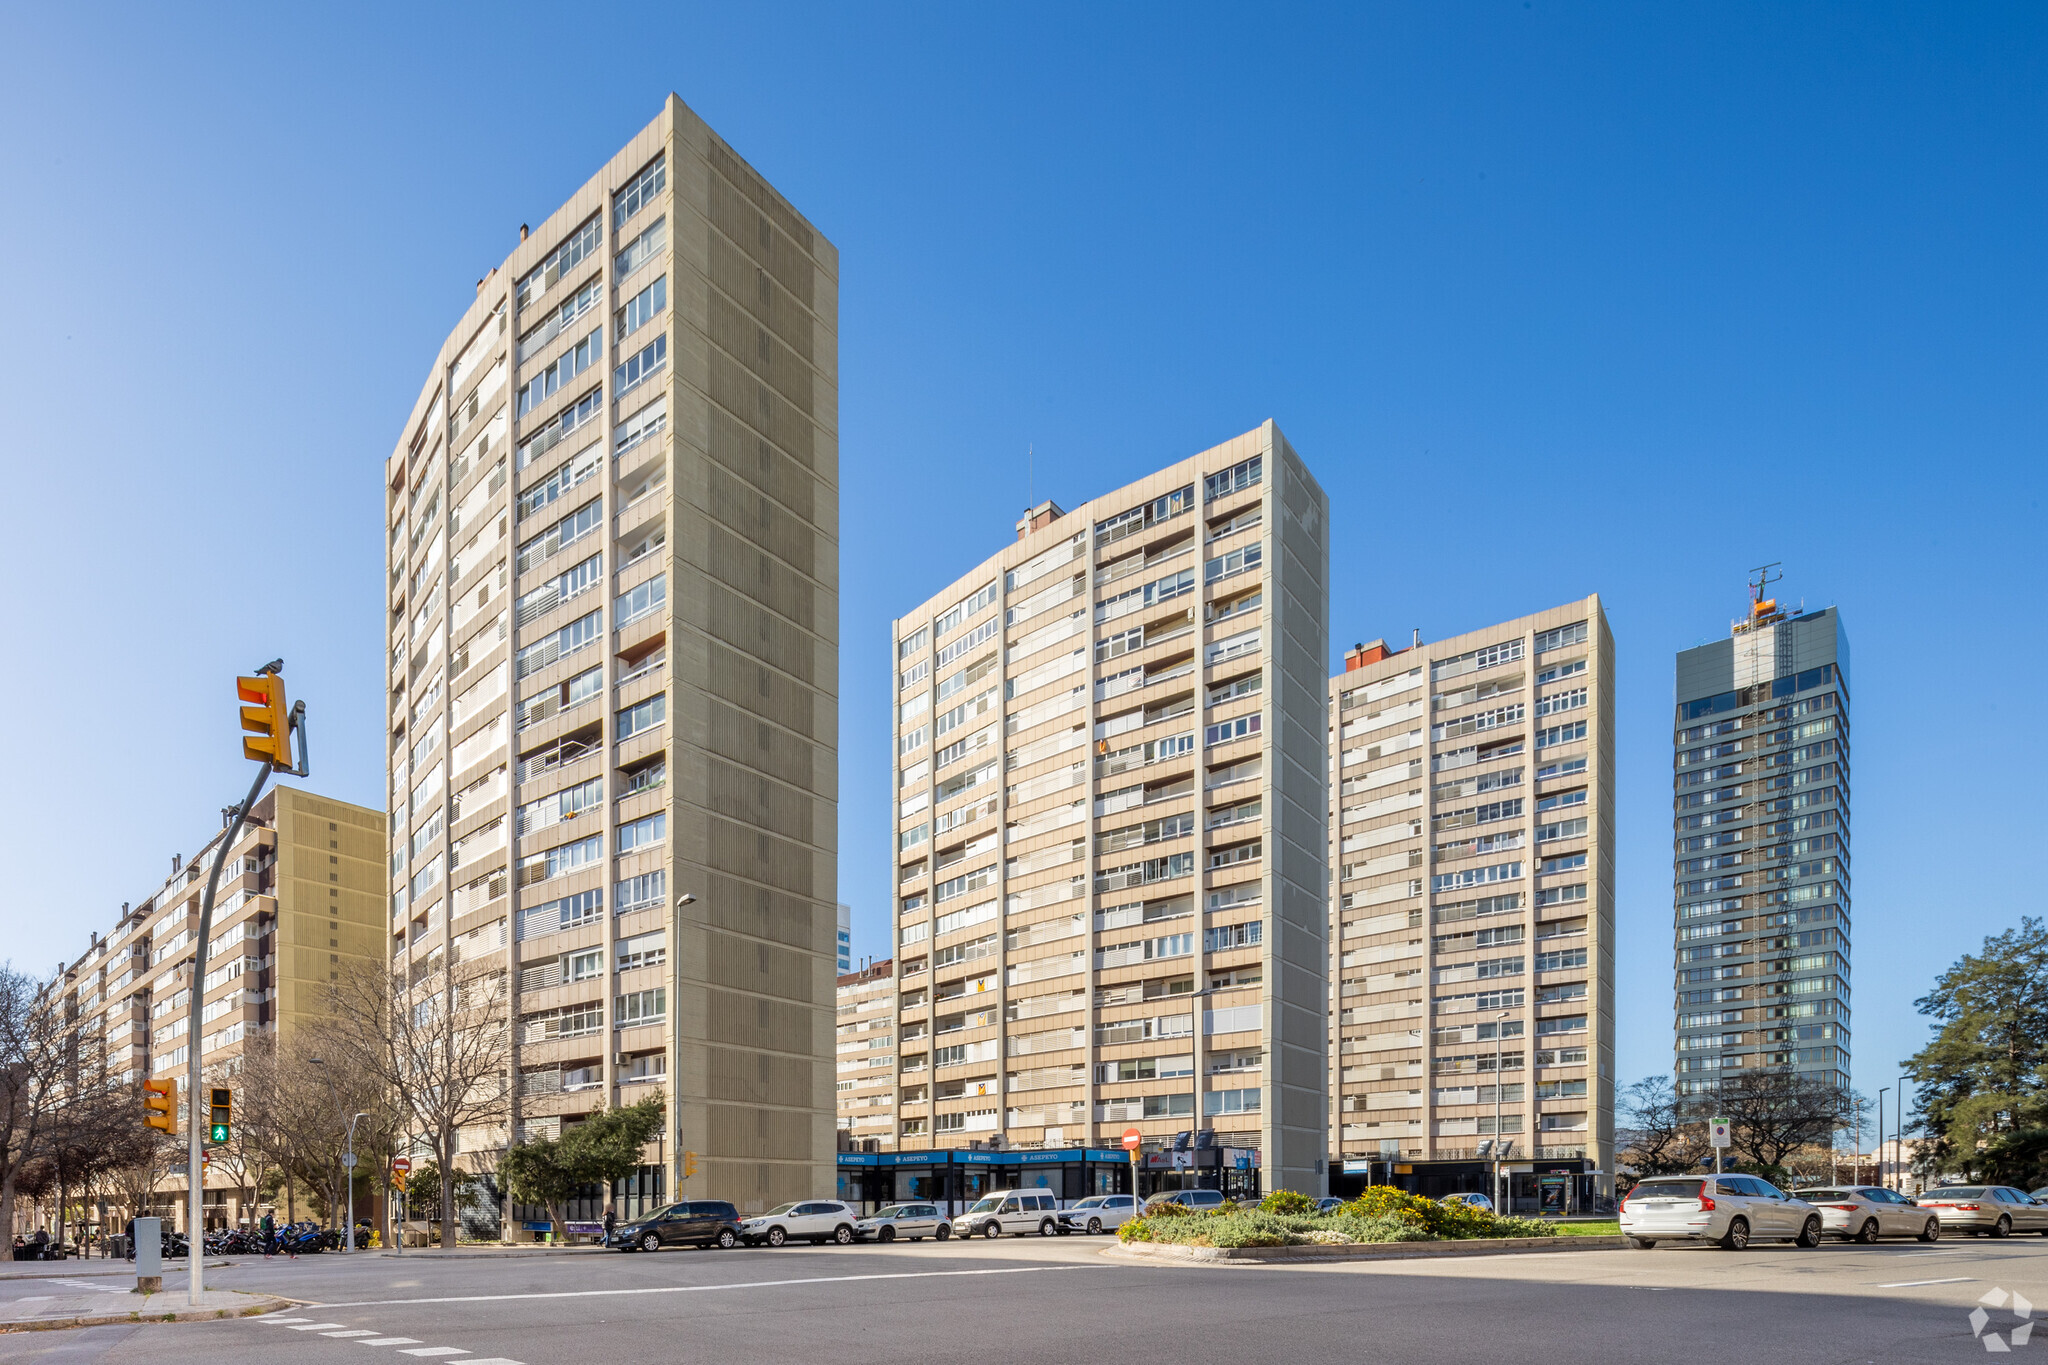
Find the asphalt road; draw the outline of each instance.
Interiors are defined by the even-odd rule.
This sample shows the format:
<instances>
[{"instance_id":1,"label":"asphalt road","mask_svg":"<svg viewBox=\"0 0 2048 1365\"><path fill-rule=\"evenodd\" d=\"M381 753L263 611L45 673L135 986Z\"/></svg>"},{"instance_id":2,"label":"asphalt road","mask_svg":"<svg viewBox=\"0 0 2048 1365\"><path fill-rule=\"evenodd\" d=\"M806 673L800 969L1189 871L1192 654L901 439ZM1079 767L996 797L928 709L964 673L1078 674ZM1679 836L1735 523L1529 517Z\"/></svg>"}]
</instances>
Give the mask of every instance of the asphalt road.
<instances>
[{"instance_id":1,"label":"asphalt road","mask_svg":"<svg viewBox=\"0 0 2048 1365\"><path fill-rule=\"evenodd\" d=\"M277 1359L297 1365L583 1365L595 1361L995 1362L1048 1365L1095 1359L1120 1365L1371 1361L1378 1365L1479 1361L1666 1362L1934 1362L1984 1359L1970 1314L1990 1294L1983 1331L2011 1339L2016 1293L2048 1314L2048 1239L1753 1248L1743 1253L1676 1248L1277 1268L1134 1265L1101 1258L1105 1238L963 1243L446 1260L328 1255L209 1271L207 1287L267 1291L309 1303L286 1317L0 1335L0 1361L71 1365L195 1365ZM41 1279L0 1280L0 1299L53 1291ZM2048 1354L2047 1331L2012 1350Z\"/></svg>"}]
</instances>

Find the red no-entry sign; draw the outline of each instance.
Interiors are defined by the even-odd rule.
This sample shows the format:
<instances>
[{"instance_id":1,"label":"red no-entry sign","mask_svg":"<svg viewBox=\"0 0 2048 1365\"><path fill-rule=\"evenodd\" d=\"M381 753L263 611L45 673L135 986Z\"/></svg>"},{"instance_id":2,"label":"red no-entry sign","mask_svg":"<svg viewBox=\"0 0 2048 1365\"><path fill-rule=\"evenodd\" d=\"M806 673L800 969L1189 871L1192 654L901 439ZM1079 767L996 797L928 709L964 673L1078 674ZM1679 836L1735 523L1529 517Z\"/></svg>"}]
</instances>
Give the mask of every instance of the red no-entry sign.
<instances>
[{"instance_id":1,"label":"red no-entry sign","mask_svg":"<svg viewBox=\"0 0 2048 1365\"><path fill-rule=\"evenodd\" d=\"M1130 1151L1134 1151L1142 1144L1142 1134L1136 1127L1125 1129L1121 1139L1123 1147Z\"/></svg>"}]
</instances>

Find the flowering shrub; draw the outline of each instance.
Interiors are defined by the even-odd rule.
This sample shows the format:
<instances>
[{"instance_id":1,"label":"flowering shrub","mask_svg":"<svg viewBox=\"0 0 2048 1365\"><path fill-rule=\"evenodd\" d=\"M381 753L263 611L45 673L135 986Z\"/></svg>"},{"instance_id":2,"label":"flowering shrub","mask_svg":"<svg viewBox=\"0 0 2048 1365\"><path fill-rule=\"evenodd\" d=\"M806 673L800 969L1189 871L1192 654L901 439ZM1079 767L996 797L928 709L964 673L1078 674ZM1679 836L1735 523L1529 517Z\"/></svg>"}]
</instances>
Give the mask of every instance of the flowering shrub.
<instances>
[{"instance_id":1,"label":"flowering shrub","mask_svg":"<svg viewBox=\"0 0 2048 1365\"><path fill-rule=\"evenodd\" d=\"M1258 1207L1265 1212L1284 1215L1301 1215L1315 1213L1317 1201L1304 1194L1288 1190L1278 1190L1266 1196Z\"/></svg>"},{"instance_id":2,"label":"flowering shrub","mask_svg":"<svg viewBox=\"0 0 2048 1365\"><path fill-rule=\"evenodd\" d=\"M1117 1233L1121 1241L1221 1247L1298 1245L1314 1241L1368 1243L1551 1235L1553 1228L1542 1220L1522 1217L1499 1217L1460 1202L1446 1205L1390 1186L1375 1186L1338 1208L1319 1214L1306 1196L1270 1197L1256 1208L1227 1204L1222 1210L1197 1212L1178 1204L1160 1204L1121 1225ZM1275 1202L1300 1210L1281 1212Z\"/></svg>"}]
</instances>

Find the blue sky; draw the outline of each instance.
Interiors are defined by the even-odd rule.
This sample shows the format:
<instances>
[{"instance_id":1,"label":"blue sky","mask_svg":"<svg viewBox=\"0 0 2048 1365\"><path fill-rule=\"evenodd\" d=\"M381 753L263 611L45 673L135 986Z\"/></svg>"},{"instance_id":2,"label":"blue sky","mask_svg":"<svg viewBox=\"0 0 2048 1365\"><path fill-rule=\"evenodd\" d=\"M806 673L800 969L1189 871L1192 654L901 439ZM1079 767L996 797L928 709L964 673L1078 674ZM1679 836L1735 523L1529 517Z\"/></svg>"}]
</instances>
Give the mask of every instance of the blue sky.
<instances>
[{"instance_id":1,"label":"blue sky","mask_svg":"<svg viewBox=\"0 0 2048 1365\"><path fill-rule=\"evenodd\" d=\"M842 887L863 953L887 951L887 622L998 548L1034 487L1070 506L1274 417L1330 491L1336 522L1332 641L1446 635L1600 591L1620 654L1620 1080L1669 1068L1668 712L1673 651L1725 632L1750 565L1783 560L1788 598L1840 606L1854 646L1856 1076L1873 1093L1925 1035L1910 1003L1954 956L2043 905L2028 832L2043 752L2042 536L2048 12L2028 5L1568 5L1511 3L1257 6L16 7L0 62L0 259L6 260L7 634L18 666L0 673L13 777L0 794L10 876L0 955L45 970L157 881L245 782L233 731L231 674L279 654L313 712L317 790L382 803L380 468L433 354L486 270L678 91L842 249L843 613Z\"/></svg>"}]
</instances>

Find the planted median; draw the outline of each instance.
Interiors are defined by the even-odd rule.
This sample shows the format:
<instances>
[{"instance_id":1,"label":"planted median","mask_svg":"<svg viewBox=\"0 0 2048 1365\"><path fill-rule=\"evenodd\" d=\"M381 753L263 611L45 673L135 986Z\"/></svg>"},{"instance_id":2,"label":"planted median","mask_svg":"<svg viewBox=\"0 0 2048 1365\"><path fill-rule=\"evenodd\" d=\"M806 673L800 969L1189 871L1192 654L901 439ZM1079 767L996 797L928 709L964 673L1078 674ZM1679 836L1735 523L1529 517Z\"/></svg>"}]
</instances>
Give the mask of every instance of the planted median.
<instances>
[{"instance_id":1,"label":"planted median","mask_svg":"<svg viewBox=\"0 0 2048 1365\"><path fill-rule=\"evenodd\" d=\"M1225 1205L1221 1210L1196 1212L1177 1204L1158 1205L1121 1225L1117 1233L1122 1242L1221 1248L1243 1248L1327 1245L1331 1246L1556 1236L1557 1227L1540 1219L1497 1215L1463 1204L1442 1204L1393 1187L1373 1186L1342 1206L1319 1212L1313 1199L1291 1192L1278 1192L1256 1205Z\"/></svg>"}]
</instances>

